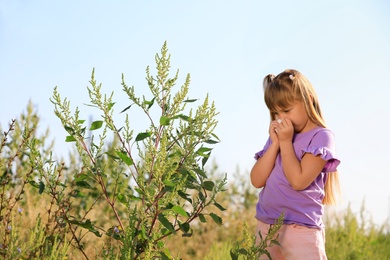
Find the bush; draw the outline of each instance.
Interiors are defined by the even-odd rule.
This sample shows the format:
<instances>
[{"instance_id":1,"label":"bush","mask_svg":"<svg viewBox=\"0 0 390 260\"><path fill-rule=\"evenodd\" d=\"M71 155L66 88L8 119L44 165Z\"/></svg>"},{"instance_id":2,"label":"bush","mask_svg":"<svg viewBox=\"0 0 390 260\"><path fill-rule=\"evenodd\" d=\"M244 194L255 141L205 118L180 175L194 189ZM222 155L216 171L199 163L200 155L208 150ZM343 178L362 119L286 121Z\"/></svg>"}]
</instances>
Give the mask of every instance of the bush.
<instances>
[{"instance_id":1,"label":"bush","mask_svg":"<svg viewBox=\"0 0 390 260\"><path fill-rule=\"evenodd\" d=\"M198 100L187 98L190 80L189 73L177 93L172 92L178 80L179 72L170 78L170 57L165 43L156 58L156 75L152 76L148 66L146 79L151 95L150 99L136 97L134 87L128 87L122 75L122 88L132 105L122 107L120 114L125 115L124 122L117 124L114 120L114 108L118 106L113 100L113 93L107 96L101 93L101 84L96 84L94 70L88 89L91 106L101 112L101 119L88 123L82 119L78 108L72 113L69 100L61 98L56 86L51 101L55 107L55 112L68 134L65 141L74 142L77 152L70 158L71 164L58 163L48 154L43 152L40 138L33 135L36 126L26 127L19 145L15 147L17 139L6 142L15 129L13 120L8 132L3 135L2 149L8 148L7 153L2 153L1 168L3 173L0 214L3 221L1 252L7 259L21 253L17 243L22 240L12 227L16 206L26 191L25 185L31 184L41 196L40 200L46 205L43 211L45 222L39 217L32 234L46 237L39 245L40 252L28 252L34 249L23 248L23 254L38 257L46 257L54 252L66 252L70 246L87 259L91 256L92 248L96 257L130 259L172 258L171 254L165 246L165 240L173 234L181 233L183 237L191 237L193 230L192 225L195 220L202 222L211 221L219 225L223 222L217 211L226 210L216 200L216 196L225 189L226 176L216 180L209 179L205 167L212 150L211 146L220 141L214 133L217 113L214 104L209 102L208 95L197 108L185 109ZM130 110L137 106L149 121L144 131L134 134L129 121L138 121L129 116ZM14 171L15 162L20 159L25 168L24 172ZM111 133L111 141L106 137Z\"/></svg>"}]
</instances>

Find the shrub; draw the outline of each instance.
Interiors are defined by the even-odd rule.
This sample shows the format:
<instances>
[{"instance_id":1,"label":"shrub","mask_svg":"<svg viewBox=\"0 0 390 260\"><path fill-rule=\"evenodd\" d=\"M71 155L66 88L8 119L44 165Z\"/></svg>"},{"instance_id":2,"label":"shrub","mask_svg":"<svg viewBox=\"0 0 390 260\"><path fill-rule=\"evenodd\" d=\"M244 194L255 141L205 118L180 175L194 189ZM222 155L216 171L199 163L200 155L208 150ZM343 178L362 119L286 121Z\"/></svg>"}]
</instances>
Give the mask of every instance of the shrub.
<instances>
[{"instance_id":1,"label":"shrub","mask_svg":"<svg viewBox=\"0 0 390 260\"><path fill-rule=\"evenodd\" d=\"M172 257L164 245L165 238L180 231L183 237L192 235L191 223L196 219L206 223L209 219L221 225L222 220L215 210L225 210L215 199L217 194L223 190L226 182L226 177L216 181L209 179L204 168L212 150L211 145L216 144L219 140L214 131L217 124L216 118L217 114L214 104L209 102L207 95L202 104L195 109L186 110L186 106L198 100L188 98L190 79L189 73L181 87L174 95L172 91L177 82L179 73L170 78L170 56L165 42L160 53L156 55L156 75L152 76L148 66L146 79L151 94L150 98L136 96L134 87L127 86L122 75L122 88L131 104L123 108L120 113L126 113L124 122L117 124L114 120L114 108L118 106L113 100L113 93L106 95L101 92L102 85L95 82L94 70L88 89L91 105L101 112L101 119L94 121L89 125L82 119L78 108L72 113L68 99L61 99L59 92L55 89L51 100L55 107L55 112L69 135L65 138L69 142L74 142L81 160L81 167L78 173L72 175L71 183L66 186L71 189L66 197L64 190L53 189L59 179L45 178L49 175L41 170L40 175L46 191L62 209L62 220L68 227L71 234L71 240L80 251L84 252L81 235L77 235L75 230L79 227L100 237L105 235L117 241L104 244L109 252L115 252L125 259L144 258L148 259L156 257L163 258ZM103 199L116 223L110 227L98 228L95 220L88 218L88 213ZM130 122L136 122L139 118L131 118L129 111L135 107L139 107L150 122L144 131L134 134ZM92 191L94 200L78 218L72 212L73 200L83 199L88 196L88 191ZM114 137L113 146L107 150L107 136L110 131ZM205 214L204 210L211 206L215 206L214 211ZM93 133L89 138L87 129ZM98 139L94 133L100 131ZM113 223L110 219L105 219L101 216L105 221ZM117 247L119 251L112 250Z\"/></svg>"}]
</instances>

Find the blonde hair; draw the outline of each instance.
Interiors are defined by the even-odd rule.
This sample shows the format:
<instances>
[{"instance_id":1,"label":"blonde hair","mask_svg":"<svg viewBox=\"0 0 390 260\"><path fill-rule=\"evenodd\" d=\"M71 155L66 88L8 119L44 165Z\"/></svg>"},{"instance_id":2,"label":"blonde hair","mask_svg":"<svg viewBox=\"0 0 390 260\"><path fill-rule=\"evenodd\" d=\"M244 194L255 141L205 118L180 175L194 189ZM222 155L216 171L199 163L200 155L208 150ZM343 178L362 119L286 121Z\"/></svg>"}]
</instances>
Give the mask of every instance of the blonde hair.
<instances>
[{"instance_id":1,"label":"blonde hair","mask_svg":"<svg viewBox=\"0 0 390 260\"><path fill-rule=\"evenodd\" d=\"M306 77L297 70L288 69L275 76L270 74L265 77L263 82L264 92L264 100L270 112L271 120L276 120L275 111L287 109L296 101L302 101L309 118L313 123L319 126L326 127L326 125L323 117L321 111L317 96L312 85ZM340 187L338 173L337 171L327 174L325 186L325 195L323 200L323 204L328 205L336 204L340 195Z\"/></svg>"}]
</instances>

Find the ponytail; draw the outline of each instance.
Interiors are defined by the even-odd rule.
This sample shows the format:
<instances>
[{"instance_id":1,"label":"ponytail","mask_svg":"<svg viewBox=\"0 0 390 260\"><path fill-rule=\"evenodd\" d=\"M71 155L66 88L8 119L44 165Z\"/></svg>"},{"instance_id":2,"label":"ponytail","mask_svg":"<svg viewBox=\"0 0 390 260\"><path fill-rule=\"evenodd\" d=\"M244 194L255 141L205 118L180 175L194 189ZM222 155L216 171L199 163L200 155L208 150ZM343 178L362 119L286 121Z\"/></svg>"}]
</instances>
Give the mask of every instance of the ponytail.
<instances>
[{"instance_id":1,"label":"ponytail","mask_svg":"<svg viewBox=\"0 0 390 260\"><path fill-rule=\"evenodd\" d=\"M329 172L327 175L324 191L325 191L325 195L322 201L323 205L336 205L339 200L341 196L341 192L339 180L339 175L337 171L335 172Z\"/></svg>"}]
</instances>

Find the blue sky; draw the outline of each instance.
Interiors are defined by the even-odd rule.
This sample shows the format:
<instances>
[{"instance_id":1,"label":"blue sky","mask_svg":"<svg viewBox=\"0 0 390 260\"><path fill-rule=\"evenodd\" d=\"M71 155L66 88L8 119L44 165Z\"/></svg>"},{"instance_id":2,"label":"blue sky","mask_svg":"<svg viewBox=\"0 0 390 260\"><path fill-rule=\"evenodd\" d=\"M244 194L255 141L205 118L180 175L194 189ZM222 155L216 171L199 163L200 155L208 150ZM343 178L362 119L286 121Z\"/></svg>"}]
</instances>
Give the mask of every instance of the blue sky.
<instances>
[{"instance_id":1,"label":"blue sky","mask_svg":"<svg viewBox=\"0 0 390 260\"><path fill-rule=\"evenodd\" d=\"M202 99L208 94L220 113L216 131L222 142L215 147L213 155L221 171L231 174L238 168L243 172L248 172L254 163L253 154L261 149L267 137L269 115L264 103L261 83L264 76L269 73L276 74L287 68L296 68L308 77L316 89L328 127L335 131L338 153L342 163L339 168L344 194L344 208L349 202L355 211L359 210L361 202L365 199L366 206L376 223L382 223L388 217L390 209L390 173L388 167L390 140L388 134L390 109L388 104L390 95L390 3L384 0L316 1L182 1L49 1L0 0L0 88L2 95L0 106L0 124L4 126L23 111L31 99L42 118L42 130L49 125L59 151L67 150L68 146L63 141L66 134L53 112L53 106L49 100L56 85L61 95L70 99L72 108L79 106L87 118L94 113L82 104L88 103L87 87L93 67L98 82L102 82L105 94L114 91L114 99L124 107L128 105L121 91L121 74L124 73L128 85L134 85L138 94L146 93L145 70L147 64L154 68L154 57L166 40L171 54L172 70L180 69L181 83L187 73L191 73L190 97Z\"/></svg>"}]
</instances>

